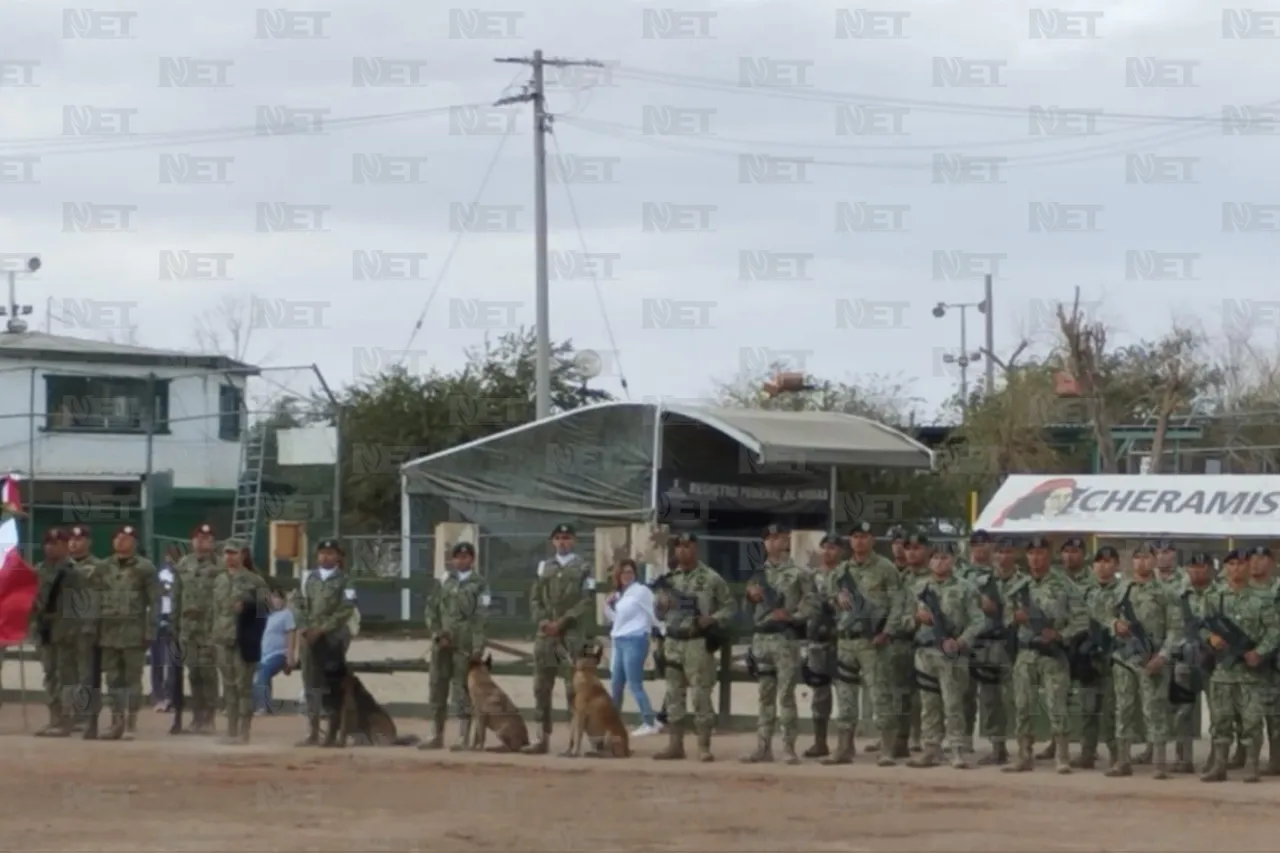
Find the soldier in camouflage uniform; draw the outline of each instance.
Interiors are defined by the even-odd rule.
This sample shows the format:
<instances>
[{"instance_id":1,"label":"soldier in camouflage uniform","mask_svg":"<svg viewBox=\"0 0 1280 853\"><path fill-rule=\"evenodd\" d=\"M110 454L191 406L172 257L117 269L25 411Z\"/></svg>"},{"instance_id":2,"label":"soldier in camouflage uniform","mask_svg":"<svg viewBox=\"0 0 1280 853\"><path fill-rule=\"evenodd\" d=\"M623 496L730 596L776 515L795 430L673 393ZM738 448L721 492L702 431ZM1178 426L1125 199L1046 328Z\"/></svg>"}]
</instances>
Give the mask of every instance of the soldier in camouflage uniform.
<instances>
[{"instance_id":1,"label":"soldier in camouflage uniform","mask_svg":"<svg viewBox=\"0 0 1280 853\"><path fill-rule=\"evenodd\" d=\"M1158 580L1167 584L1173 584L1180 587L1182 583L1184 573L1178 562L1178 551L1174 542L1168 539L1160 539L1154 545L1156 554L1155 559L1155 574Z\"/></svg>"},{"instance_id":2,"label":"soldier in camouflage uniform","mask_svg":"<svg viewBox=\"0 0 1280 853\"><path fill-rule=\"evenodd\" d=\"M429 699L432 727L430 738L419 745L418 749L439 749L443 747L445 721L451 708L458 723L458 737L452 751L468 749L472 710L466 679L469 663L482 655L486 644L486 620L490 597L487 585L474 568L476 552L473 543L459 542L452 550L452 565L448 575L427 602L425 621L432 640L429 676Z\"/></svg>"},{"instance_id":3,"label":"soldier in camouflage uniform","mask_svg":"<svg viewBox=\"0 0 1280 853\"><path fill-rule=\"evenodd\" d=\"M79 687L75 692L75 710L78 717L77 725L84 729L83 739L90 740L98 738L98 719L102 698L102 675L98 638L101 610L101 600L97 587L98 577L101 572L99 561L92 555L92 532L88 525L78 524L68 530L68 546L69 556L76 573L75 594L67 597L67 601L78 624L79 637L76 644L77 671L79 676Z\"/></svg>"},{"instance_id":4,"label":"soldier in camouflage uniform","mask_svg":"<svg viewBox=\"0 0 1280 853\"><path fill-rule=\"evenodd\" d=\"M964 699L970 677L969 652L986 622L980 603L980 595L972 584L954 576L955 546L951 543L941 543L932 555L930 577L918 580L907 594L910 607L906 608L906 628L914 633L916 683L920 685L923 751L921 757L906 762L909 767L924 768L937 766L943 758L944 739L954 769L968 769L964 756ZM946 629L936 622L934 614L921 598L926 592L936 596L938 607L947 622Z\"/></svg>"},{"instance_id":5,"label":"soldier in camouflage uniform","mask_svg":"<svg viewBox=\"0 0 1280 853\"><path fill-rule=\"evenodd\" d=\"M993 539L986 530L974 530L969 538L969 554L967 559L959 560L954 573L959 578L967 581L976 586L981 586L992 573ZM979 681L972 678L968 680L964 701L965 729L963 748L967 754L974 752L974 732L977 721Z\"/></svg>"},{"instance_id":6,"label":"soldier in camouflage uniform","mask_svg":"<svg viewBox=\"0 0 1280 853\"><path fill-rule=\"evenodd\" d=\"M1099 743L1105 744L1108 751L1108 768L1117 766L1120 753L1116 741L1116 703L1111 656L1094 655L1092 662L1097 678L1090 685L1078 684L1081 715L1081 750L1079 756L1070 760L1070 767L1077 769L1092 769L1096 768ZM1113 617L1106 614L1114 612L1121 588L1119 576L1119 555L1115 548L1106 546L1099 549L1094 558L1090 583L1080 582L1077 586L1087 617L1097 622L1104 632Z\"/></svg>"},{"instance_id":7,"label":"soldier in camouflage uniform","mask_svg":"<svg viewBox=\"0 0 1280 853\"><path fill-rule=\"evenodd\" d=\"M1011 587L1005 614L1006 622L1017 631L1017 652L1014 664L1015 724L1019 755L1014 763L1002 769L1006 772L1026 772L1034 769L1034 719L1039 692L1043 691L1052 737L1057 740L1056 767L1058 774L1071 773L1067 744L1067 701L1070 682L1068 661L1063 646L1064 640L1085 627L1087 620L1084 611L1074 612L1075 595L1062 576L1051 571L1049 541L1037 535L1031 539L1027 548L1028 576ZM1034 609L1044 617L1044 624L1032 629Z\"/></svg>"},{"instance_id":8,"label":"soldier in camouflage uniform","mask_svg":"<svg viewBox=\"0 0 1280 853\"><path fill-rule=\"evenodd\" d=\"M1169 661L1177 647L1182 631L1182 615L1172 590L1155 576L1155 551L1149 544L1135 549L1132 576L1121 582L1114 594L1115 604L1099 605L1093 616L1113 637L1112 674L1117 724L1118 759L1105 775L1113 777L1132 776L1130 749L1135 736L1133 722L1136 712L1143 718L1154 753L1155 779L1168 779L1166 749L1169 732ZM1139 625L1149 641L1149 648L1137 648L1133 642ZM1138 626L1126 620L1121 602L1131 603Z\"/></svg>"},{"instance_id":9,"label":"soldier in camouflage uniform","mask_svg":"<svg viewBox=\"0 0 1280 853\"><path fill-rule=\"evenodd\" d=\"M908 564L907 553L907 543L908 535L906 530L900 526L895 526L888 531L887 536L889 544L892 564L901 572L905 570Z\"/></svg>"},{"instance_id":10,"label":"soldier in camouflage uniform","mask_svg":"<svg viewBox=\"0 0 1280 853\"><path fill-rule=\"evenodd\" d=\"M521 750L527 754L544 754L548 753L552 726L552 694L558 676L564 680L567 708L573 708L575 694L572 682L572 666L585 644L585 621L593 608L595 584L592 566L574 552L576 537L572 525L560 524L552 531L551 540L556 555L539 563L530 598L531 614L537 626L534 647L533 693L539 728L537 740Z\"/></svg>"},{"instance_id":11,"label":"soldier in camouflage uniform","mask_svg":"<svg viewBox=\"0 0 1280 853\"><path fill-rule=\"evenodd\" d=\"M1207 630L1207 640L1217 655L1217 663L1211 676L1209 685L1211 726L1214 748L1212 765L1201 779L1206 782L1224 781L1227 777L1226 758L1234 730L1238 725L1240 741L1246 749L1245 782L1259 782L1259 763L1272 659L1280 642L1280 618L1277 614L1274 601L1269 594L1250 585L1247 562L1237 560L1229 563L1226 580L1208 597L1205 613L1209 616L1221 615L1233 621L1256 645L1238 659L1228 656L1229 646L1222 636Z\"/></svg>"},{"instance_id":12,"label":"soldier in camouflage uniform","mask_svg":"<svg viewBox=\"0 0 1280 853\"><path fill-rule=\"evenodd\" d=\"M1247 549L1232 549L1225 554L1222 560L1222 568L1218 581L1219 585L1224 584L1226 579L1235 563L1244 563L1246 577L1250 576L1249 555ZM1236 732L1235 749L1228 758L1227 769L1239 769L1245 766L1247 758L1247 747L1242 740L1240 720L1237 716L1233 730Z\"/></svg>"},{"instance_id":13,"label":"soldier in camouflage uniform","mask_svg":"<svg viewBox=\"0 0 1280 853\"><path fill-rule=\"evenodd\" d=\"M921 752L921 712L920 697L914 675L915 668L913 630L899 629L894 645L895 657L895 688L898 697L907 713L899 717L892 758L907 758L911 752ZM906 537L905 544L906 565L901 568L904 592L913 588L917 582L929 576L933 549L926 535L922 533L915 533Z\"/></svg>"},{"instance_id":14,"label":"soldier in camouflage uniform","mask_svg":"<svg viewBox=\"0 0 1280 853\"><path fill-rule=\"evenodd\" d=\"M1002 766L1008 762L1007 740L1010 733L1009 709L1014 706L1013 689L1013 662L1010 658L1004 616L1010 608L1008 593L1020 580L1017 564L1017 549L1013 540L1007 537L997 540L992 575L982 578L971 576L982 592L980 605L987 619L987 627L991 633L997 633L996 626L1006 631L1000 636L983 642L975 657L980 666L973 680L979 681L978 700L982 723L982 734L991 744L991 752L977 761L980 766Z\"/></svg>"},{"instance_id":15,"label":"soldier in camouflage uniform","mask_svg":"<svg viewBox=\"0 0 1280 853\"><path fill-rule=\"evenodd\" d=\"M893 654L891 629L901 622L901 575L890 561L876 553L870 524L864 521L856 524L850 534L851 557L833 571L827 591L828 604L836 609L837 661L834 683L836 702L837 750L824 764L847 764L854 760L856 727L859 718L859 691L864 685L869 691L881 743L881 766L894 766L892 752L897 723L892 683ZM845 589L851 583L885 621L879 633L873 633L877 627L851 617L853 596Z\"/></svg>"},{"instance_id":16,"label":"soldier in camouflage uniform","mask_svg":"<svg viewBox=\"0 0 1280 853\"><path fill-rule=\"evenodd\" d=\"M716 659L708 648L705 633L716 628L727 633L737 607L728 584L716 571L700 560L697 536L691 533L682 533L672 540L676 567L670 571L670 584L676 593L697 598L697 626L688 625L688 616L671 607L661 614L665 635L663 654L666 664L665 670L669 744L654 756L654 760L676 760L685 758L683 739L688 726L688 693L692 688L694 725L697 737L699 762L712 762L711 741L715 719L711 694L717 683Z\"/></svg>"},{"instance_id":17,"label":"soldier in camouflage uniform","mask_svg":"<svg viewBox=\"0 0 1280 853\"><path fill-rule=\"evenodd\" d=\"M1072 604L1076 607L1085 608L1084 599L1089 589L1093 584L1094 578L1085 561L1085 544L1082 538L1072 536L1065 539L1059 550L1059 563L1054 568L1068 584L1077 597L1077 601ZM1068 702L1068 718L1083 721L1083 694L1087 688L1073 679L1071 683ZM1036 754L1036 760L1055 760L1057 751L1057 742L1051 740L1041 752ZM1073 761L1071 766L1075 767L1077 763Z\"/></svg>"},{"instance_id":18,"label":"soldier in camouflage uniform","mask_svg":"<svg viewBox=\"0 0 1280 853\"><path fill-rule=\"evenodd\" d=\"M1193 758L1194 740L1198 737L1197 716L1203 690L1198 686L1204 679L1195 677L1194 668L1202 675L1207 661L1186 660L1175 664L1173 677L1183 689L1191 692L1191 701L1174 705L1172 728L1175 744L1175 761L1171 769L1174 773L1195 773ZM1211 556L1203 551L1191 554L1185 570L1184 582L1177 595L1186 601L1186 607L1194 619L1203 618L1207 602L1214 587ZM1208 772L1211 762L1205 765L1203 772Z\"/></svg>"},{"instance_id":19,"label":"soldier in camouflage uniform","mask_svg":"<svg viewBox=\"0 0 1280 853\"><path fill-rule=\"evenodd\" d=\"M132 525L124 525L113 536L113 555L102 561L93 585L101 601L101 624L98 638L103 672L112 700L112 726L102 740L118 740L136 731L136 719L142 696L141 682L146 652L153 641L157 627L160 601L160 588L157 569L149 560L137 554L138 532Z\"/></svg>"},{"instance_id":20,"label":"soldier in camouflage uniform","mask_svg":"<svg viewBox=\"0 0 1280 853\"><path fill-rule=\"evenodd\" d=\"M1267 765L1263 775L1280 775L1280 727L1280 674L1274 669L1266 675L1269 680L1266 703L1265 726L1269 747ZM1280 583L1275 576L1275 562L1271 551L1267 546L1260 545L1249 549L1249 559L1251 583L1271 599L1280 614Z\"/></svg>"},{"instance_id":21,"label":"soldier in camouflage uniform","mask_svg":"<svg viewBox=\"0 0 1280 853\"><path fill-rule=\"evenodd\" d=\"M329 723L324 747L338 747L337 739L341 710L339 697L331 694L323 657L315 652L316 643L324 642L329 655L338 655L345 663L345 654L350 641L349 625L355 609L357 596L347 574L340 566L342 550L337 539L323 539L317 545L317 567L305 575L293 600L297 635L306 646L302 664L302 671L308 728L308 736L296 745L304 747L318 746L321 714L327 710Z\"/></svg>"},{"instance_id":22,"label":"soldier in camouflage uniform","mask_svg":"<svg viewBox=\"0 0 1280 853\"><path fill-rule=\"evenodd\" d=\"M801 761L795 750L797 715L795 693L801 665L800 631L813 618L816 604L811 577L789 559L790 529L774 523L765 530L764 541L766 559L760 570L747 585L747 593L753 630L750 654L757 670L759 705L756 750L740 759L745 763L773 762L772 743L775 728L781 728L784 762L797 765Z\"/></svg>"},{"instance_id":23,"label":"soldier in camouflage uniform","mask_svg":"<svg viewBox=\"0 0 1280 853\"><path fill-rule=\"evenodd\" d=\"M190 731L194 734L213 734L218 703L219 679L217 648L210 639L211 607L214 581L223 573L215 549L214 531L210 525L202 524L193 529L191 539L192 551L180 560L174 570L175 579L173 601L173 635L177 642L177 659L186 670L190 685L192 720ZM176 713L171 734L182 732L181 708Z\"/></svg>"},{"instance_id":24,"label":"soldier in camouflage uniform","mask_svg":"<svg viewBox=\"0 0 1280 853\"><path fill-rule=\"evenodd\" d=\"M812 585L819 604L814 608L816 617L809 627L805 651L806 658L805 665L814 680L812 687L811 710L815 740L813 745L802 754L807 758L821 758L829 755L828 730L833 706L832 681L836 668L836 643L834 634L820 637L816 634L830 630L820 604L833 596L830 580L843 555L843 542L839 536L827 535L821 541L820 564L809 571Z\"/></svg>"},{"instance_id":25,"label":"soldier in camouflage uniform","mask_svg":"<svg viewBox=\"0 0 1280 853\"><path fill-rule=\"evenodd\" d=\"M49 723L34 734L39 737L66 737L71 734L74 714L74 693L80 681L78 666L78 643L80 639L80 627L72 605L76 580L75 568L67 556L67 533L60 528L48 528L43 536L43 558L38 567L39 587L31 613L29 634L36 639L38 652L44 673L44 684L48 699Z\"/></svg>"},{"instance_id":26,"label":"soldier in camouflage uniform","mask_svg":"<svg viewBox=\"0 0 1280 853\"><path fill-rule=\"evenodd\" d=\"M221 742L228 745L249 743L253 708L253 677L258 661L246 661L237 640L238 622L244 609L252 608L264 617L269 608L267 583L263 578L243 565L244 542L230 538L223 546L224 570L217 575L213 583L209 605L209 641L217 650L218 665L224 690L227 731Z\"/></svg>"}]
</instances>

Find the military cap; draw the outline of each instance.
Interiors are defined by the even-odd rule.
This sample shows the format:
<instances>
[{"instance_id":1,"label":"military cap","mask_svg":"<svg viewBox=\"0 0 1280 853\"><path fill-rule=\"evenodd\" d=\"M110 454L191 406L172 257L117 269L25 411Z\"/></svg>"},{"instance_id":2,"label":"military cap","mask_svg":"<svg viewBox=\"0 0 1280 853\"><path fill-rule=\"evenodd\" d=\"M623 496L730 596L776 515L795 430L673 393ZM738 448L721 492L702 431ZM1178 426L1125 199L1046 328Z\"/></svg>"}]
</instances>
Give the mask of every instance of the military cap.
<instances>
[{"instance_id":1,"label":"military cap","mask_svg":"<svg viewBox=\"0 0 1280 853\"><path fill-rule=\"evenodd\" d=\"M1049 549L1050 545L1049 540L1043 536L1033 536L1028 541L1026 546L1028 550L1035 549Z\"/></svg>"},{"instance_id":2,"label":"military cap","mask_svg":"<svg viewBox=\"0 0 1280 853\"><path fill-rule=\"evenodd\" d=\"M576 536L575 530L572 526L566 523L560 523L553 529L550 536L553 537L560 535Z\"/></svg>"},{"instance_id":3,"label":"military cap","mask_svg":"<svg viewBox=\"0 0 1280 853\"><path fill-rule=\"evenodd\" d=\"M918 532L905 536L904 544L909 545L914 545L927 546L930 544L927 535L923 533Z\"/></svg>"},{"instance_id":4,"label":"military cap","mask_svg":"<svg viewBox=\"0 0 1280 853\"><path fill-rule=\"evenodd\" d=\"M872 526L870 522L866 520L859 520L850 527L848 535L851 536L859 534L872 534Z\"/></svg>"},{"instance_id":5,"label":"military cap","mask_svg":"<svg viewBox=\"0 0 1280 853\"><path fill-rule=\"evenodd\" d=\"M837 535L833 533L824 536L821 541L821 546L834 545L834 546L843 547L843 539Z\"/></svg>"},{"instance_id":6,"label":"military cap","mask_svg":"<svg viewBox=\"0 0 1280 853\"><path fill-rule=\"evenodd\" d=\"M129 536L137 539L139 536L137 529L132 525L124 525L119 528L116 531L113 538L121 536Z\"/></svg>"},{"instance_id":7,"label":"military cap","mask_svg":"<svg viewBox=\"0 0 1280 853\"><path fill-rule=\"evenodd\" d=\"M69 530L69 538L91 538L91 529L88 525L78 524L73 526Z\"/></svg>"},{"instance_id":8,"label":"military cap","mask_svg":"<svg viewBox=\"0 0 1280 853\"><path fill-rule=\"evenodd\" d=\"M887 532L886 537L890 542L903 541L905 542L907 538L907 534L905 530L902 526L893 526Z\"/></svg>"},{"instance_id":9,"label":"military cap","mask_svg":"<svg viewBox=\"0 0 1280 853\"><path fill-rule=\"evenodd\" d=\"M193 537L203 535L214 535L213 527L207 523L202 523L195 526L191 531L190 535Z\"/></svg>"},{"instance_id":10,"label":"military cap","mask_svg":"<svg viewBox=\"0 0 1280 853\"><path fill-rule=\"evenodd\" d=\"M238 552L243 550L247 547L245 542L243 540L236 538L228 538L223 545L223 551L234 551Z\"/></svg>"},{"instance_id":11,"label":"military cap","mask_svg":"<svg viewBox=\"0 0 1280 853\"><path fill-rule=\"evenodd\" d=\"M1156 539L1153 545L1156 550L1177 550L1175 543L1170 539L1166 538Z\"/></svg>"},{"instance_id":12,"label":"military cap","mask_svg":"<svg viewBox=\"0 0 1280 853\"><path fill-rule=\"evenodd\" d=\"M1202 551L1195 551L1190 554L1189 559L1189 564L1194 565L1212 565L1213 560L1209 553Z\"/></svg>"},{"instance_id":13,"label":"military cap","mask_svg":"<svg viewBox=\"0 0 1280 853\"><path fill-rule=\"evenodd\" d=\"M1083 550L1085 546L1084 540L1080 537L1072 536L1066 538L1061 546L1060 550L1064 550L1069 547L1073 547Z\"/></svg>"},{"instance_id":14,"label":"military cap","mask_svg":"<svg viewBox=\"0 0 1280 853\"><path fill-rule=\"evenodd\" d=\"M317 545L317 551L322 550L332 550L342 554L342 549L338 540L334 538L326 538L319 541Z\"/></svg>"},{"instance_id":15,"label":"military cap","mask_svg":"<svg viewBox=\"0 0 1280 853\"><path fill-rule=\"evenodd\" d=\"M1155 550L1151 542L1144 542L1135 548L1133 552L1134 556L1146 555L1150 556L1154 556Z\"/></svg>"},{"instance_id":16,"label":"military cap","mask_svg":"<svg viewBox=\"0 0 1280 853\"><path fill-rule=\"evenodd\" d=\"M1223 558L1223 562L1229 562L1241 560L1241 553L1239 549L1232 549L1225 554Z\"/></svg>"},{"instance_id":17,"label":"military cap","mask_svg":"<svg viewBox=\"0 0 1280 853\"><path fill-rule=\"evenodd\" d=\"M969 538L969 544L990 544L993 540L991 534L985 530L980 529L972 532Z\"/></svg>"},{"instance_id":18,"label":"military cap","mask_svg":"<svg viewBox=\"0 0 1280 853\"><path fill-rule=\"evenodd\" d=\"M1251 556L1272 557L1272 552L1270 548L1264 545L1258 545L1251 548L1249 552Z\"/></svg>"},{"instance_id":19,"label":"military cap","mask_svg":"<svg viewBox=\"0 0 1280 853\"><path fill-rule=\"evenodd\" d=\"M950 556L956 556L957 550L955 543L948 541L941 541L935 547L935 553Z\"/></svg>"},{"instance_id":20,"label":"military cap","mask_svg":"<svg viewBox=\"0 0 1280 853\"><path fill-rule=\"evenodd\" d=\"M690 544L696 544L698 541L698 536L693 531L683 531L673 535L671 541L671 545Z\"/></svg>"},{"instance_id":21,"label":"military cap","mask_svg":"<svg viewBox=\"0 0 1280 853\"><path fill-rule=\"evenodd\" d=\"M55 527L51 527L46 530L43 537L44 544L60 542L66 542L69 538L67 532L61 528Z\"/></svg>"},{"instance_id":22,"label":"military cap","mask_svg":"<svg viewBox=\"0 0 1280 853\"><path fill-rule=\"evenodd\" d=\"M452 549L451 554L455 557L461 554L468 554L474 557L476 554L476 550L474 544L465 541L456 543Z\"/></svg>"},{"instance_id":23,"label":"military cap","mask_svg":"<svg viewBox=\"0 0 1280 853\"><path fill-rule=\"evenodd\" d=\"M766 528L763 535L765 538L777 535L788 535L792 532L787 525L776 523L768 525Z\"/></svg>"},{"instance_id":24,"label":"military cap","mask_svg":"<svg viewBox=\"0 0 1280 853\"><path fill-rule=\"evenodd\" d=\"M1119 554L1116 548L1109 546L1104 546L1099 548L1095 556L1095 562L1105 560L1119 560Z\"/></svg>"}]
</instances>

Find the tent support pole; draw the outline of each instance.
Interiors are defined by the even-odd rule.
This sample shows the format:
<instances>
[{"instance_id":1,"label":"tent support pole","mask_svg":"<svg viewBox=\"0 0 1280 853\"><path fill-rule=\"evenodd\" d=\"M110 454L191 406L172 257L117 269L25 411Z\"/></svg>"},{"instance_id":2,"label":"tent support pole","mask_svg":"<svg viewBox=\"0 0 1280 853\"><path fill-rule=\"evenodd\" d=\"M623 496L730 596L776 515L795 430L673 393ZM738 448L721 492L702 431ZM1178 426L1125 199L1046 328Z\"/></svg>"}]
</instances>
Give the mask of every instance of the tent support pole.
<instances>
[{"instance_id":1,"label":"tent support pole","mask_svg":"<svg viewBox=\"0 0 1280 853\"><path fill-rule=\"evenodd\" d=\"M663 446L663 407L660 399L655 405L652 450L652 455L650 493L650 504L651 522L655 527L660 523L659 512L659 476L661 469Z\"/></svg>"},{"instance_id":2,"label":"tent support pole","mask_svg":"<svg viewBox=\"0 0 1280 853\"><path fill-rule=\"evenodd\" d=\"M838 471L837 466L831 465L829 474L828 533L837 534L837 493Z\"/></svg>"}]
</instances>

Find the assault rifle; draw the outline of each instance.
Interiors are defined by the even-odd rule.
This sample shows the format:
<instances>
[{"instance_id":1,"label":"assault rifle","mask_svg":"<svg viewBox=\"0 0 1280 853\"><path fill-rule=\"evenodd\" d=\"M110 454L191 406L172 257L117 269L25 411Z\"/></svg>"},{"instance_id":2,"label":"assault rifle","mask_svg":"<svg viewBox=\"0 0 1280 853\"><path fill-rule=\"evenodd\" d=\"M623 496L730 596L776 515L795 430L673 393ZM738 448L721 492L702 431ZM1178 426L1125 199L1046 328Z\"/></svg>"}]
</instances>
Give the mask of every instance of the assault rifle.
<instances>
[{"instance_id":1,"label":"assault rifle","mask_svg":"<svg viewBox=\"0 0 1280 853\"><path fill-rule=\"evenodd\" d=\"M762 599L761 604L771 613L784 607L785 602L782 594L768 583L766 572L762 569L754 574L748 582L749 586L753 584L759 587L762 592ZM763 625L756 627L754 632L765 634L785 633L794 638L798 638L802 636L804 629L802 625L798 625L792 620L771 620Z\"/></svg>"},{"instance_id":2,"label":"assault rifle","mask_svg":"<svg viewBox=\"0 0 1280 853\"><path fill-rule=\"evenodd\" d=\"M1051 627L1048 617L1032 598L1029 584L1023 583L1011 596L1016 609L1024 611L1029 615L1026 628L1032 636L1026 645L1029 649L1045 656L1056 657L1062 652L1061 646L1056 642L1046 642L1043 638L1044 631Z\"/></svg>"},{"instance_id":3,"label":"assault rifle","mask_svg":"<svg viewBox=\"0 0 1280 853\"><path fill-rule=\"evenodd\" d=\"M1114 644L1111 635L1102 624L1090 617L1087 628L1073 637L1068 645L1068 658L1071 680L1086 686L1092 686L1101 679L1106 662L1112 653Z\"/></svg>"},{"instance_id":4,"label":"assault rifle","mask_svg":"<svg viewBox=\"0 0 1280 853\"><path fill-rule=\"evenodd\" d=\"M1129 636L1117 643L1117 651L1130 662L1130 667L1143 666L1153 657L1156 651L1154 644L1138 617L1130 597L1135 585L1130 582L1116 608L1116 615L1127 624L1129 629Z\"/></svg>"},{"instance_id":5,"label":"assault rifle","mask_svg":"<svg viewBox=\"0 0 1280 853\"><path fill-rule=\"evenodd\" d=\"M1226 642L1227 648L1221 651L1214 650L1217 663L1225 666L1229 666L1241 660L1247 652L1254 650L1257 644L1240 626L1222 612L1225 595L1220 594L1218 612L1207 612L1203 619L1204 626L1210 633L1218 635Z\"/></svg>"},{"instance_id":6,"label":"assault rifle","mask_svg":"<svg viewBox=\"0 0 1280 853\"><path fill-rule=\"evenodd\" d=\"M718 624L709 628L701 628L698 624L701 614L697 596L679 591L672 583L669 575L664 575L649 585L651 590L668 598L671 610L675 612L678 618L668 621L668 631L663 639L678 640L686 640L704 638L707 650L713 653L721 648L726 639L724 629ZM664 670L670 663L663 658L660 668ZM659 656L660 650L655 652L655 659Z\"/></svg>"},{"instance_id":7,"label":"assault rifle","mask_svg":"<svg viewBox=\"0 0 1280 853\"><path fill-rule=\"evenodd\" d=\"M1193 704L1198 701L1198 693L1204 689L1216 661L1211 650L1199 634L1204 627L1204 620L1195 616L1190 603L1191 589L1186 589L1179 597L1179 604L1183 621L1184 635L1172 655L1173 660L1186 666L1189 671L1189 685L1178 685L1176 677L1170 679L1169 696L1171 703L1179 705Z\"/></svg>"},{"instance_id":8,"label":"assault rifle","mask_svg":"<svg viewBox=\"0 0 1280 853\"><path fill-rule=\"evenodd\" d=\"M845 630L851 638L871 639L883 632L888 621L888 613L863 595L850 575L846 573L841 578L838 584L839 591L848 594L851 600L851 609L842 614L839 620L841 624L850 626Z\"/></svg>"},{"instance_id":9,"label":"assault rifle","mask_svg":"<svg viewBox=\"0 0 1280 853\"><path fill-rule=\"evenodd\" d=\"M1001 646L1005 648L1009 662L1016 656L1017 633L1009 629L1004 623L1003 604L998 576L994 570L988 570L985 574L985 579L978 587L980 595L995 604L995 613L985 615L986 621L982 630L976 637L970 669L971 675L978 683L991 685L999 683L1002 676L1001 668L985 661L989 660L982 654L987 650Z\"/></svg>"},{"instance_id":10,"label":"assault rifle","mask_svg":"<svg viewBox=\"0 0 1280 853\"><path fill-rule=\"evenodd\" d=\"M917 596L918 601L931 614L932 624L924 628L917 636L917 645L941 648L946 640L955 638L953 627L942 609L941 601L936 589L927 584Z\"/></svg>"}]
</instances>

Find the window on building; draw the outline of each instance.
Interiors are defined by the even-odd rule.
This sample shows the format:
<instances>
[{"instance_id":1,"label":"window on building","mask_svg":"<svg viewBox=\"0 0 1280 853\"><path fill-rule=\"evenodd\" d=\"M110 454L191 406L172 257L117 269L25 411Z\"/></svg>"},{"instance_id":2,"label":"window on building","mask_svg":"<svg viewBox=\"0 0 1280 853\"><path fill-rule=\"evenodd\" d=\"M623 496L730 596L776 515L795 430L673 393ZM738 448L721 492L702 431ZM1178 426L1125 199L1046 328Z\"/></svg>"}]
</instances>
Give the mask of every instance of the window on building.
<instances>
[{"instance_id":1,"label":"window on building","mask_svg":"<svg viewBox=\"0 0 1280 853\"><path fill-rule=\"evenodd\" d=\"M228 441L239 441L244 428L245 414L245 402L243 389L233 385L222 385L220 389L219 402L219 438Z\"/></svg>"},{"instance_id":2,"label":"window on building","mask_svg":"<svg viewBox=\"0 0 1280 853\"><path fill-rule=\"evenodd\" d=\"M145 433L151 408L146 403L149 380L141 378L91 377L77 376L46 376L47 430L119 433ZM154 380L155 432L168 432L169 380Z\"/></svg>"}]
</instances>

